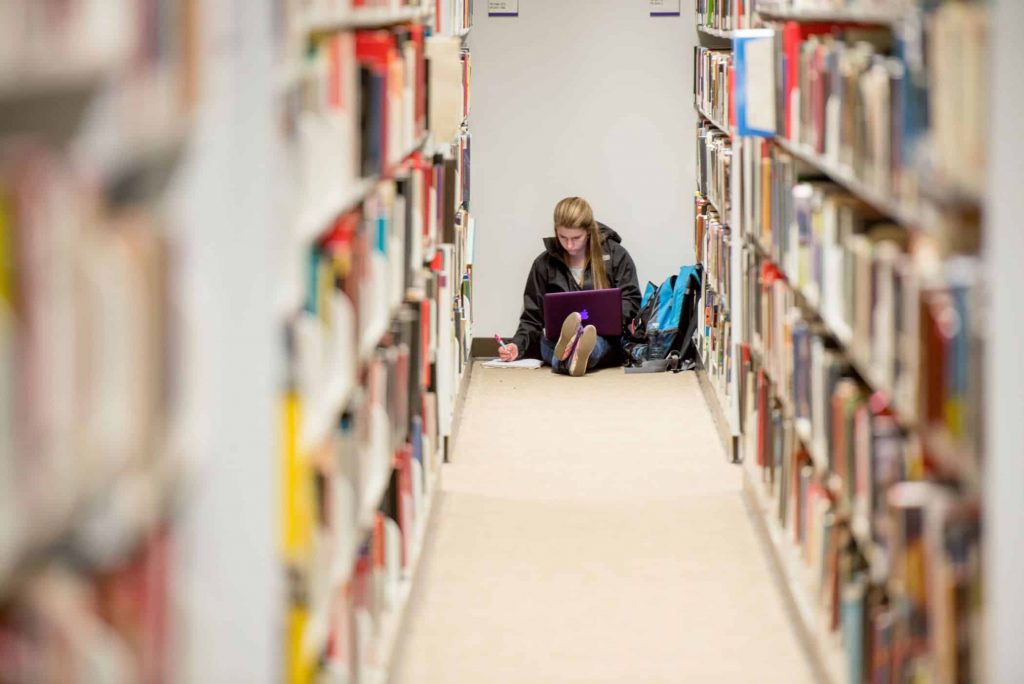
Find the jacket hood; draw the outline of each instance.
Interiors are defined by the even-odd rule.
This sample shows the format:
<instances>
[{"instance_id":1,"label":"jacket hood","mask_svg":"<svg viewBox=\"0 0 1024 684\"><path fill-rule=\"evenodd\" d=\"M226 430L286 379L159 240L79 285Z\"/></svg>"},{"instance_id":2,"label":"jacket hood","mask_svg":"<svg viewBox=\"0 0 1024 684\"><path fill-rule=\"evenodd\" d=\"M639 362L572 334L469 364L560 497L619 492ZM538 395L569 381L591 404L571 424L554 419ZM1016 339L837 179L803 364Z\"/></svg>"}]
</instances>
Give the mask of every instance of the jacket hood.
<instances>
[{"instance_id":1,"label":"jacket hood","mask_svg":"<svg viewBox=\"0 0 1024 684\"><path fill-rule=\"evenodd\" d=\"M610 241L621 244L622 240L620 235L616 231L598 220L599 232L604 243ZM551 254L556 256L561 254L560 247L555 237L546 237L542 239L546 250Z\"/></svg>"}]
</instances>

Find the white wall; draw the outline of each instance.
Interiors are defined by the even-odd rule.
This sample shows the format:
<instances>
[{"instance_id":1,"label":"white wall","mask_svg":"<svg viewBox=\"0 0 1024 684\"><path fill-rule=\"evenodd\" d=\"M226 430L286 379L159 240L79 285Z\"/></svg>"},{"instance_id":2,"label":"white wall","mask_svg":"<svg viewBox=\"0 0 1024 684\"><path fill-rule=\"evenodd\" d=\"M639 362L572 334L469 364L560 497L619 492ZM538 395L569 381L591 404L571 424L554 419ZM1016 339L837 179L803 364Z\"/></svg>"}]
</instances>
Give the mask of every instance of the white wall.
<instances>
[{"instance_id":1,"label":"white wall","mask_svg":"<svg viewBox=\"0 0 1024 684\"><path fill-rule=\"evenodd\" d=\"M619 231L637 266L641 288L648 279L659 281L693 260L692 221L696 117L692 105L692 50L697 41L691 2L683 2L682 17L648 17L648 4L640 0L522 0L519 18L488 17L486 0L475 0L474 25L468 40L473 57L471 128L473 139L471 211L476 220L474 325L477 337L514 334L522 304L522 291L531 262L542 250L541 238L552 234L551 216L558 199L579 194L591 203L598 219Z\"/></svg>"},{"instance_id":2,"label":"white wall","mask_svg":"<svg viewBox=\"0 0 1024 684\"><path fill-rule=\"evenodd\" d=\"M993 107L990 144L991 186L987 206L986 238L992 299L990 344L987 350L987 441L984 516L986 613L988 682L1024 682L1024 649L1020 648L1024 627L1024 459L1020 454L1024 441L1024 308L1021 304L1021 294L1024 290L1024 271L1020 266L1024 245L1021 218L1024 214L1024 193L1019 192L1024 176L1024 138L1021 134L1021 113L1024 109L1024 92L1020 87L1024 64L1024 44L1020 39L1020 30L1024 23L1024 5L1018 0L997 0L992 5L994 16L991 23L994 76L991 88Z\"/></svg>"}]
</instances>

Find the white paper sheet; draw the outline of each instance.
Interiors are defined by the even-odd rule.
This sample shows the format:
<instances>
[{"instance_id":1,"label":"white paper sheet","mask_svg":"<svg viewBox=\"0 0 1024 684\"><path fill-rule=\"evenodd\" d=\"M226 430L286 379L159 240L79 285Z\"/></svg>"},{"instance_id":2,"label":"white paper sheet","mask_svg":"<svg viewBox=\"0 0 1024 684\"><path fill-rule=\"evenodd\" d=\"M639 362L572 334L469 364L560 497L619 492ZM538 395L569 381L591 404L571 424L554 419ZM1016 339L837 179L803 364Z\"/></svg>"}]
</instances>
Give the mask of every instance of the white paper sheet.
<instances>
[{"instance_id":1,"label":"white paper sheet","mask_svg":"<svg viewBox=\"0 0 1024 684\"><path fill-rule=\"evenodd\" d=\"M510 362L502 362L499 358L495 358L482 364L484 368L526 369L536 369L541 367L542 363L539 359L526 358Z\"/></svg>"}]
</instances>

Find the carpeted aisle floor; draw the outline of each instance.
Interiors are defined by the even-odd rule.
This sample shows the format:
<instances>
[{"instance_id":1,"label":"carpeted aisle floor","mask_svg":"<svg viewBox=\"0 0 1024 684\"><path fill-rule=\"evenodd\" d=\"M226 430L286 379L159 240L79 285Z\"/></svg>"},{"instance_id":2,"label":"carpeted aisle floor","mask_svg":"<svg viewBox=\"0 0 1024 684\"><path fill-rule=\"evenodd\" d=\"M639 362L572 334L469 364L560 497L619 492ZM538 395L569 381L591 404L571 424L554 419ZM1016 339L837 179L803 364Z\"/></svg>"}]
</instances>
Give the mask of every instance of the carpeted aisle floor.
<instances>
[{"instance_id":1,"label":"carpeted aisle floor","mask_svg":"<svg viewBox=\"0 0 1024 684\"><path fill-rule=\"evenodd\" d=\"M547 370L489 370L476 366L468 392L454 458L444 469L436 511L397 654L392 684L557 684L717 682L801 683L814 681L742 498L740 466L728 464L694 373L627 375L617 368L577 379L553 375Z\"/></svg>"}]
</instances>

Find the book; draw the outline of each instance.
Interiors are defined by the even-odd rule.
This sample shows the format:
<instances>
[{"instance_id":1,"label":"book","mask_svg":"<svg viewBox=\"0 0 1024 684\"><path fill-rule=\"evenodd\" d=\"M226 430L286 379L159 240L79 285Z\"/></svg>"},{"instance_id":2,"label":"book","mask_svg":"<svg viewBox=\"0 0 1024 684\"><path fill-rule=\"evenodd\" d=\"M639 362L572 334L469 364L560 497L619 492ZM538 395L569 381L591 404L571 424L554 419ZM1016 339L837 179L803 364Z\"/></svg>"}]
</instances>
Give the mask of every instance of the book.
<instances>
[{"instance_id":1,"label":"book","mask_svg":"<svg viewBox=\"0 0 1024 684\"><path fill-rule=\"evenodd\" d=\"M468 68L464 63L462 42L457 38L438 35L427 38L426 51L429 67L428 79L430 96L428 106L428 123L429 131L434 141L440 144L446 144L454 141L468 112L467 88L465 81L469 74Z\"/></svg>"}]
</instances>

